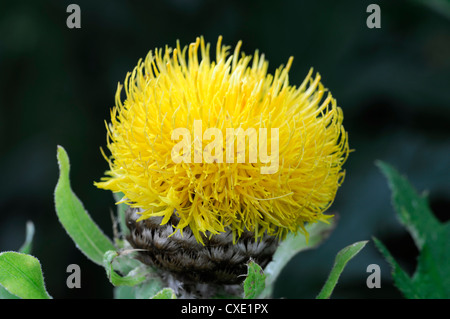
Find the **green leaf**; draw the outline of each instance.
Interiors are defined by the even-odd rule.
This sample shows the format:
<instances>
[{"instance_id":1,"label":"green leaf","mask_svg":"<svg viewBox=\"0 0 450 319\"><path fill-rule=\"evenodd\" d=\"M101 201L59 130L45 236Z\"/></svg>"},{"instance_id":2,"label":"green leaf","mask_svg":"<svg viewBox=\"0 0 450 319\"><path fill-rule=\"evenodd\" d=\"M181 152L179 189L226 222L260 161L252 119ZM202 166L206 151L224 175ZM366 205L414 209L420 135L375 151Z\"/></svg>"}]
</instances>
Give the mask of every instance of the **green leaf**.
<instances>
[{"instance_id":1,"label":"green leaf","mask_svg":"<svg viewBox=\"0 0 450 319\"><path fill-rule=\"evenodd\" d=\"M124 195L123 193L113 193L113 196L116 202L117 206L117 216L122 236L125 237L129 234L129 230L126 224L125 212L128 207L129 206L123 203L119 203L122 199Z\"/></svg>"},{"instance_id":2,"label":"green leaf","mask_svg":"<svg viewBox=\"0 0 450 319\"><path fill-rule=\"evenodd\" d=\"M413 283L411 279L403 269L399 265L393 257L385 246L378 239L374 238L375 245L380 251L386 260L392 267L392 272L394 280L394 283L397 288L402 291L406 298L411 299L416 298L421 294L417 290Z\"/></svg>"},{"instance_id":3,"label":"green leaf","mask_svg":"<svg viewBox=\"0 0 450 319\"><path fill-rule=\"evenodd\" d=\"M31 221L28 221L26 225L26 236L24 244L23 244L19 250L19 252L26 254L30 254L31 252L32 246L32 242L35 230L34 225ZM18 299L20 298L15 295L10 293L4 287L0 285L0 299Z\"/></svg>"},{"instance_id":4,"label":"green leaf","mask_svg":"<svg viewBox=\"0 0 450 319\"><path fill-rule=\"evenodd\" d=\"M419 250L423 245L427 236L435 232L440 227L440 223L434 216L425 197L419 196L417 193L407 180L398 173L394 168L387 164L382 162L377 162L379 167L388 180L388 182L392 192L392 202L395 209L397 211L400 222L405 226L412 236Z\"/></svg>"},{"instance_id":5,"label":"green leaf","mask_svg":"<svg viewBox=\"0 0 450 319\"><path fill-rule=\"evenodd\" d=\"M126 286L116 286L118 287L114 287L113 296L114 294L114 299L136 299L134 287Z\"/></svg>"},{"instance_id":6,"label":"green leaf","mask_svg":"<svg viewBox=\"0 0 450 319\"><path fill-rule=\"evenodd\" d=\"M26 225L26 236L24 244L23 244L19 250L19 252L27 254L30 254L31 252L32 246L32 242L34 235L35 229L34 224L30 221L28 221Z\"/></svg>"},{"instance_id":7,"label":"green leaf","mask_svg":"<svg viewBox=\"0 0 450 319\"><path fill-rule=\"evenodd\" d=\"M113 269L120 272L121 273L128 273L137 268L142 266L142 263L138 260L132 257L130 257L130 254L136 251L135 249L130 249L128 250L121 250L119 254L114 257L113 255L112 263ZM148 267L149 273L150 271L150 267Z\"/></svg>"},{"instance_id":8,"label":"green leaf","mask_svg":"<svg viewBox=\"0 0 450 319\"><path fill-rule=\"evenodd\" d=\"M450 222L442 223L434 216L428 204L426 197L418 195L407 179L400 175L394 168L387 164L382 162L377 162L377 164L387 179L392 192L392 202L400 221L412 236L419 251L418 263L414 274L411 278L402 270L388 250L380 242L376 242L378 248L383 255L391 265L393 270L392 274L394 282L398 289L403 293L406 298L421 298L419 299L431 298L435 299L439 298L450 299L450 276L447 275L450 273Z\"/></svg>"},{"instance_id":9,"label":"green leaf","mask_svg":"<svg viewBox=\"0 0 450 319\"><path fill-rule=\"evenodd\" d=\"M164 286L160 278L150 274L147 279L147 280L141 283L134 286L118 286L114 288L114 299L148 299L154 297L158 292L162 290Z\"/></svg>"},{"instance_id":10,"label":"green leaf","mask_svg":"<svg viewBox=\"0 0 450 319\"><path fill-rule=\"evenodd\" d=\"M113 262L115 258L119 255L116 251L110 251L105 252L104 257L103 264L107 272L107 276L111 283L115 286L133 286L137 285L141 283L147 279L145 273L144 269L140 267L136 268L128 273L126 276L122 276L115 272L113 268Z\"/></svg>"},{"instance_id":11,"label":"green leaf","mask_svg":"<svg viewBox=\"0 0 450 319\"><path fill-rule=\"evenodd\" d=\"M273 287L279 275L288 262L298 253L305 250L315 248L326 239L335 227L336 219L334 219L329 223L314 223L306 225L306 229L309 235L308 242L306 240L305 236L299 234L289 233L285 239L280 244L275 253L271 262L265 267L264 272L266 276L265 288L260 297L270 297L273 291Z\"/></svg>"},{"instance_id":12,"label":"green leaf","mask_svg":"<svg viewBox=\"0 0 450 319\"><path fill-rule=\"evenodd\" d=\"M162 280L157 273L155 269L147 265L144 265L134 258L130 257L130 253L136 251L135 249L121 251L120 254L114 251L105 253L105 266L108 277L115 286L114 291L114 295L116 299L148 299L152 297L164 287ZM113 271L117 270L124 274L128 274L127 276L123 277ZM120 285L124 283L128 285Z\"/></svg>"},{"instance_id":13,"label":"green leaf","mask_svg":"<svg viewBox=\"0 0 450 319\"><path fill-rule=\"evenodd\" d=\"M83 205L71 189L69 174L70 168L69 159L67 154L63 147L58 146L57 155L60 171L60 176L55 191L55 207L59 220L69 235L78 247L90 260L99 265L103 265L103 257L106 251L115 249L113 244L96 225L84 208Z\"/></svg>"},{"instance_id":14,"label":"green leaf","mask_svg":"<svg viewBox=\"0 0 450 319\"><path fill-rule=\"evenodd\" d=\"M170 288L165 288L161 290L150 299L177 299L176 296L175 292Z\"/></svg>"},{"instance_id":15,"label":"green leaf","mask_svg":"<svg viewBox=\"0 0 450 319\"><path fill-rule=\"evenodd\" d=\"M148 299L152 297L159 291L164 288L164 285L159 277L155 276L150 276L148 280L140 284L135 287L135 293L136 299Z\"/></svg>"},{"instance_id":16,"label":"green leaf","mask_svg":"<svg viewBox=\"0 0 450 319\"><path fill-rule=\"evenodd\" d=\"M317 297L317 299L329 299L337 283L339 278L348 262L361 251L362 248L366 245L367 241L360 241L346 247L340 251L338 253L335 259L334 265L326 282L321 291Z\"/></svg>"},{"instance_id":17,"label":"green leaf","mask_svg":"<svg viewBox=\"0 0 450 319\"><path fill-rule=\"evenodd\" d=\"M0 285L0 300L3 299L21 299L15 295L12 294L7 291L4 287Z\"/></svg>"},{"instance_id":18,"label":"green leaf","mask_svg":"<svg viewBox=\"0 0 450 319\"><path fill-rule=\"evenodd\" d=\"M46 291L40 263L35 257L26 254L15 252L4 252L0 254L0 284L10 293L24 299L51 299L50 295Z\"/></svg>"},{"instance_id":19,"label":"green leaf","mask_svg":"<svg viewBox=\"0 0 450 319\"><path fill-rule=\"evenodd\" d=\"M258 297L263 291L265 287L265 282L266 276L263 271L261 267L256 263L251 260L248 264L248 269L247 276L243 284L244 286L244 299L253 299Z\"/></svg>"}]
</instances>

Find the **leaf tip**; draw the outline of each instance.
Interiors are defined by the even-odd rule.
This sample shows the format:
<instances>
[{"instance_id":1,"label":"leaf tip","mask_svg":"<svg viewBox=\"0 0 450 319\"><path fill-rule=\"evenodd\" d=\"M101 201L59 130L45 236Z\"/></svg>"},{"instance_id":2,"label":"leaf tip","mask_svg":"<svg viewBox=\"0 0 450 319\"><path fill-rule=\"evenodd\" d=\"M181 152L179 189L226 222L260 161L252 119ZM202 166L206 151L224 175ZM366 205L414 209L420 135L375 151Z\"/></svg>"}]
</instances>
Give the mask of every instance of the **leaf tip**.
<instances>
[{"instance_id":1,"label":"leaf tip","mask_svg":"<svg viewBox=\"0 0 450 319\"><path fill-rule=\"evenodd\" d=\"M393 167L387 163L381 160L377 160L376 159L375 164L386 177L388 177L389 173L389 171L393 170Z\"/></svg>"},{"instance_id":2,"label":"leaf tip","mask_svg":"<svg viewBox=\"0 0 450 319\"><path fill-rule=\"evenodd\" d=\"M63 161L67 161L67 153L65 149L61 145L57 145L57 159L60 164Z\"/></svg>"}]
</instances>

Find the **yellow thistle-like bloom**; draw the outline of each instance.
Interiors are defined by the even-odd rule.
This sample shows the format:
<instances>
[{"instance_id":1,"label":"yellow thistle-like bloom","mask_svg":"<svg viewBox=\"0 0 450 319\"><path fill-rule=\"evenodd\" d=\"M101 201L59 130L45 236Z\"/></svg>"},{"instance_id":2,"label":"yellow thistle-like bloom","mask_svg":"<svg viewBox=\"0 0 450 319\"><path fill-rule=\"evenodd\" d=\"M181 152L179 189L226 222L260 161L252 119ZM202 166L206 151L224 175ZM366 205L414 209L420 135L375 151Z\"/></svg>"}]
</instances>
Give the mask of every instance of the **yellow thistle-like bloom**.
<instances>
[{"instance_id":1,"label":"yellow thistle-like bloom","mask_svg":"<svg viewBox=\"0 0 450 319\"><path fill-rule=\"evenodd\" d=\"M140 207L141 220L156 216L163 217L161 224L166 224L174 214L180 220L174 227L180 231L189 226L198 241L203 242L202 235L208 236L231 231L237 239L246 230L254 232L257 239L265 233L282 238L289 232L304 231L304 223L328 220L331 216L324 214L333 201L345 174L342 168L349 151L347 134L342 124L343 112L321 83L319 75L313 76L312 69L299 87L288 84L288 72L292 63L292 57L272 75L268 73L268 63L258 51L251 57L240 52L241 42L237 44L232 55L219 37L217 44L215 61L209 57L209 45L201 38L182 49L178 41L176 48L157 49L147 55L125 79L126 101L121 100L122 85L118 86L115 106L111 112L111 123L107 126L110 169L97 187L125 194L123 201L132 207ZM230 154L226 151L238 138L226 134L229 128L247 132L247 148ZM172 135L176 129L183 129L192 136L185 144L189 149L178 149L181 137ZM209 128L218 128L221 133L215 135L215 152L206 152L214 139L211 134L205 134ZM250 160L251 151L259 148L259 158ZM265 142L261 140L262 128L266 129ZM260 139L250 134L256 132Z\"/></svg>"}]
</instances>

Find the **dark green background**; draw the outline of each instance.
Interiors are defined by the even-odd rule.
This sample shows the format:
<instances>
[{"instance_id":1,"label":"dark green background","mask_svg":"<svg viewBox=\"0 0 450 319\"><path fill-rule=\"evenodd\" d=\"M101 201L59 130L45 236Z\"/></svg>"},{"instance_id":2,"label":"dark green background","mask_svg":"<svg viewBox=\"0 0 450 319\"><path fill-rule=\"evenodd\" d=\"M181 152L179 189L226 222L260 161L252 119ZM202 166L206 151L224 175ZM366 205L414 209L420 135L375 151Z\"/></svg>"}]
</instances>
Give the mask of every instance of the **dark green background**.
<instances>
[{"instance_id":1,"label":"dark green background","mask_svg":"<svg viewBox=\"0 0 450 319\"><path fill-rule=\"evenodd\" d=\"M248 54L258 49L266 55L272 71L291 56L295 57L289 78L293 84L300 84L310 67L314 67L343 109L351 147L355 149L346 164L347 176L330 211L340 215L338 228L320 249L297 255L283 272L276 288L276 297L297 298L313 298L319 291L331 267L336 253L346 245L376 236L382 240L410 273L414 270L416 250L409 235L398 223L390 203L390 193L386 182L374 163L376 159L387 161L406 174L419 191L429 191L432 207L441 220L448 220L450 204L450 13L411 1L335 1L224 1L190 0L149 1L72 1L81 7L81 29L67 29L66 24L68 1L1 1L0 9L0 251L18 249L24 240L26 220L32 220L36 228L33 253L41 262L49 293L55 298L112 298L112 287L106 278L104 269L91 263L78 251L57 220L53 202L53 192L57 179L56 145L64 145L71 159L73 189L82 200L93 218L108 235L112 236L110 211L115 208L111 193L93 187L93 180L99 180L107 166L99 151L106 143L104 120L108 120L117 85L149 50L166 45L174 46L177 39L186 45L202 34L213 45L221 34L226 44L232 45L243 39L243 50ZM402 296L391 286L390 270L371 241L362 252L349 263L335 291L334 298L397 298ZM366 8L371 2L381 6L381 29L366 28ZM382 285L381 289L368 289L366 267L373 263L381 265ZM73 263L80 264L82 289L68 289L66 267Z\"/></svg>"}]
</instances>

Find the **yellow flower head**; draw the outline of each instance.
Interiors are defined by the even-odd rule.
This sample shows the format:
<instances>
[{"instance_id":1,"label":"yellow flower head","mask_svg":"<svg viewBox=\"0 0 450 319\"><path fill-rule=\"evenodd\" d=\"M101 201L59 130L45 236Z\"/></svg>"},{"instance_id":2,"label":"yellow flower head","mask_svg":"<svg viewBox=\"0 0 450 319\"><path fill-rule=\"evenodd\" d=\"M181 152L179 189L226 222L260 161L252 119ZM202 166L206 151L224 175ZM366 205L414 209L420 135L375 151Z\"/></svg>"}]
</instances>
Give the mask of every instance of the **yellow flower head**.
<instances>
[{"instance_id":1,"label":"yellow flower head","mask_svg":"<svg viewBox=\"0 0 450 319\"><path fill-rule=\"evenodd\" d=\"M140 208L141 220L156 216L162 217L161 225L167 223L174 213L179 221L174 227L180 231L189 226L198 241L202 242L202 236L232 231L236 239L246 230L254 232L256 239L264 234L283 237L289 232L304 231L304 223L328 220L332 216L323 214L329 208L344 177L343 165L349 152L347 134L342 125L343 112L321 83L319 75L312 76L312 69L299 87L289 85L288 72L292 63L292 57L272 75L268 73L268 63L262 54L246 55L240 52L241 42L237 44L232 55L219 36L215 61L209 55L210 48L201 37L186 47L158 49L148 54L125 79L125 101L121 99L122 85L118 86L115 106L111 112L111 123L107 126L110 169L96 187L124 193L123 203Z\"/></svg>"}]
</instances>

